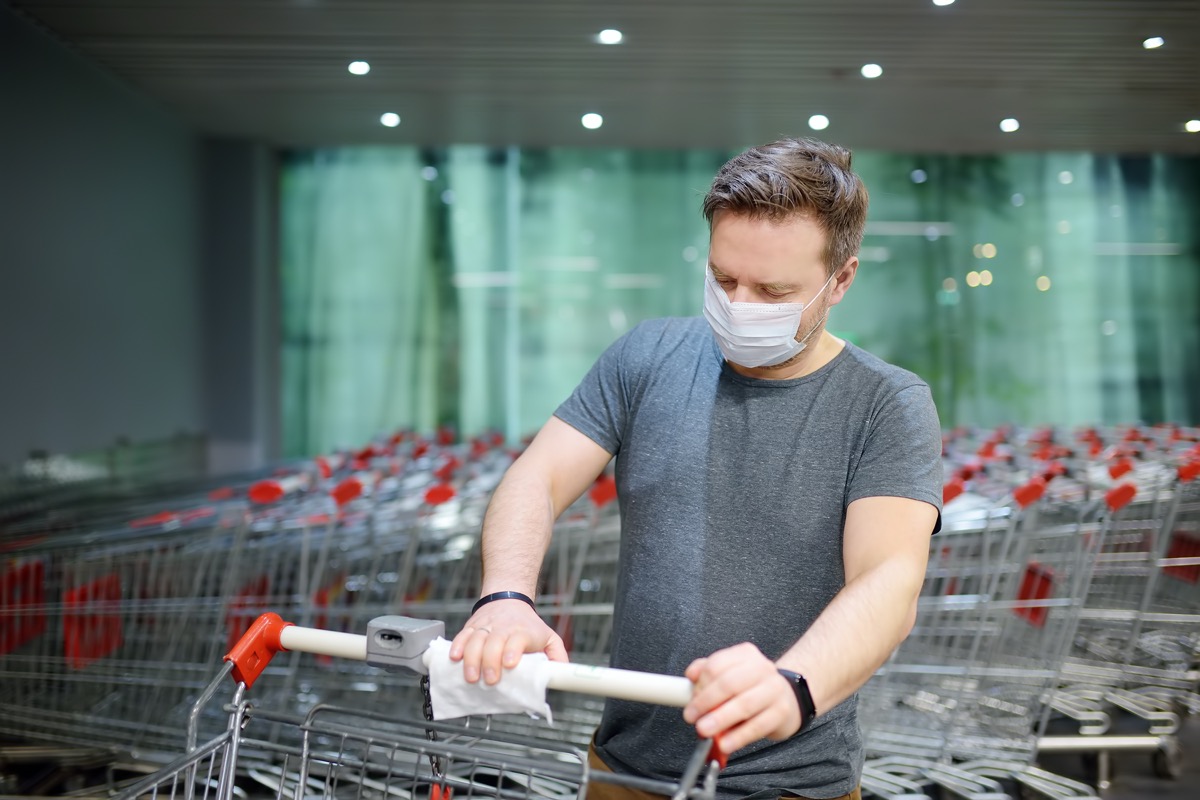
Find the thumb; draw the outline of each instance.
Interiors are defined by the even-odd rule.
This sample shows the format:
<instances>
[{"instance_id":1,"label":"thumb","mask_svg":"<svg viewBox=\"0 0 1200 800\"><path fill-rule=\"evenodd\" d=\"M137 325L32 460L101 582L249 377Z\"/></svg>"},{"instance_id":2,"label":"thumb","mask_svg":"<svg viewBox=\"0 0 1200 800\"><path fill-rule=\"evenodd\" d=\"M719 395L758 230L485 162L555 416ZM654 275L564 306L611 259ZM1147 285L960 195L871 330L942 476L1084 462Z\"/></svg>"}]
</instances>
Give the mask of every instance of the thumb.
<instances>
[{"instance_id":1,"label":"thumb","mask_svg":"<svg viewBox=\"0 0 1200 800\"><path fill-rule=\"evenodd\" d=\"M569 655L561 638L556 634L551 634L544 649L544 651L549 660L566 663L569 662Z\"/></svg>"}]
</instances>

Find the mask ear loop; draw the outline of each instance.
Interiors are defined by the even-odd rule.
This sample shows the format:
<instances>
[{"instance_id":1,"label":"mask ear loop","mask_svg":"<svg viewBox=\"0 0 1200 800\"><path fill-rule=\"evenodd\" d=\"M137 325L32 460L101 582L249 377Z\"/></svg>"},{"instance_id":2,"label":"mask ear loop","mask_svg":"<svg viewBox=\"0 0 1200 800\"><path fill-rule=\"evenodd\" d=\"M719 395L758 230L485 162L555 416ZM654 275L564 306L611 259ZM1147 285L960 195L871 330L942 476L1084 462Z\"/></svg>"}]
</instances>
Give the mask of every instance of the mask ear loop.
<instances>
[{"instance_id":1,"label":"mask ear loop","mask_svg":"<svg viewBox=\"0 0 1200 800\"><path fill-rule=\"evenodd\" d=\"M822 327L830 315L831 307L827 306L823 315L814 325L805 336L796 341L807 346L808 339L819 329ZM816 301L834 279L838 273L831 274L816 297L808 304L809 308ZM836 288L836 281L834 285Z\"/></svg>"}]
</instances>

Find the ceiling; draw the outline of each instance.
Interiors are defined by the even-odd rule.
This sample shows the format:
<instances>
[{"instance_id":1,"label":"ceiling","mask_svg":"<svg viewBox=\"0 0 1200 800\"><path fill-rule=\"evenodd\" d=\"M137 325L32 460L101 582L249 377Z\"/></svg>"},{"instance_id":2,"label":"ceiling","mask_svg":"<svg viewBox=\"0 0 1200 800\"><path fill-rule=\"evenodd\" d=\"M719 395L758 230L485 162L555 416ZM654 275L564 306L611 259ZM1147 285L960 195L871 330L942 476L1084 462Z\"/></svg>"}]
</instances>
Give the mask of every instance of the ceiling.
<instances>
[{"instance_id":1,"label":"ceiling","mask_svg":"<svg viewBox=\"0 0 1200 800\"><path fill-rule=\"evenodd\" d=\"M290 146L378 143L682 147L740 147L788 134L807 134L809 116L823 113L831 122L818 136L854 147L898 151L1084 150L1200 153L1200 135L1184 132L1185 120L1200 118L1200 0L962 0L938 7L929 0L196 0L9 0L13 7L128 83L157 99L203 131ZM624 43L609 47L594 40L605 27L623 31ZM603 127L587 131L579 122L586 111L603 114ZM370 62L370 74L354 77L346 68L356 58ZM865 62L883 66L883 76L870 81L859 74ZM378 120L388 110L401 116L400 126L386 129ZM1009 116L1020 121L1020 130L1005 134L997 124ZM1166 38L1163 48L1146 50L1141 42L1152 35Z\"/></svg>"}]
</instances>

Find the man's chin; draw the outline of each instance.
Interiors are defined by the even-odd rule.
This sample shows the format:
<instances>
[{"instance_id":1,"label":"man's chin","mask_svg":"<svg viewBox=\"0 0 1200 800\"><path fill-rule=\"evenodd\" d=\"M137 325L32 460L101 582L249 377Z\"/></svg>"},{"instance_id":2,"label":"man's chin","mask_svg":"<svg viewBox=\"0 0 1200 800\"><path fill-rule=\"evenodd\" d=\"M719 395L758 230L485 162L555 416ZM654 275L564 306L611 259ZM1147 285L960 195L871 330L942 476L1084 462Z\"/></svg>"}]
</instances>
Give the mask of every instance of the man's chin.
<instances>
[{"instance_id":1,"label":"man's chin","mask_svg":"<svg viewBox=\"0 0 1200 800\"><path fill-rule=\"evenodd\" d=\"M776 364L752 367L744 364L727 359L730 364L746 370L773 372L789 368L799 362L804 355L805 351L802 351L783 361Z\"/></svg>"}]
</instances>

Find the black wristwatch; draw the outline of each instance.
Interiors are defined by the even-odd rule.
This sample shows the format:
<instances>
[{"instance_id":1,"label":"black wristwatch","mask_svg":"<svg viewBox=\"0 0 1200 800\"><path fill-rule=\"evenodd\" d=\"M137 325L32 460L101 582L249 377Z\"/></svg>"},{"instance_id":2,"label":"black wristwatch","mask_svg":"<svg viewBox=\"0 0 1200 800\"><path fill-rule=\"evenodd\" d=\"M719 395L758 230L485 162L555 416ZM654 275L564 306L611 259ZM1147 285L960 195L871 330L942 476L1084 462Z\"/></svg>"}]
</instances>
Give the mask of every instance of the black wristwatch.
<instances>
[{"instance_id":1,"label":"black wristwatch","mask_svg":"<svg viewBox=\"0 0 1200 800\"><path fill-rule=\"evenodd\" d=\"M806 679L798 673L784 669L776 670L789 682L795 694L801 715L801 723L798 732L804 731L810 724L816 716L816 709Z\"/></svg>"}]
</instances>

